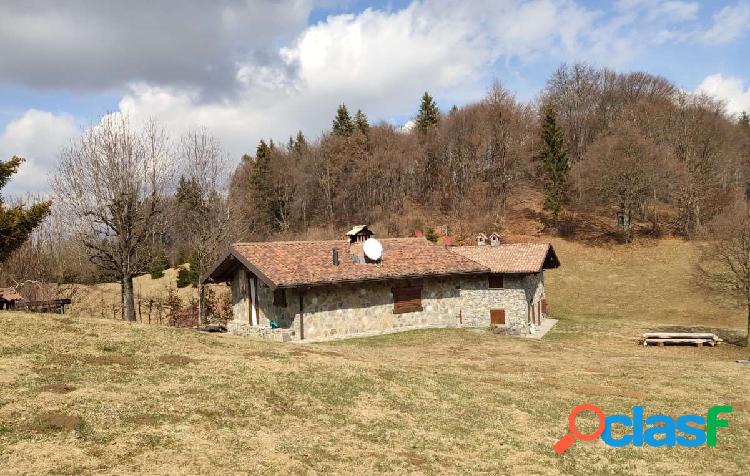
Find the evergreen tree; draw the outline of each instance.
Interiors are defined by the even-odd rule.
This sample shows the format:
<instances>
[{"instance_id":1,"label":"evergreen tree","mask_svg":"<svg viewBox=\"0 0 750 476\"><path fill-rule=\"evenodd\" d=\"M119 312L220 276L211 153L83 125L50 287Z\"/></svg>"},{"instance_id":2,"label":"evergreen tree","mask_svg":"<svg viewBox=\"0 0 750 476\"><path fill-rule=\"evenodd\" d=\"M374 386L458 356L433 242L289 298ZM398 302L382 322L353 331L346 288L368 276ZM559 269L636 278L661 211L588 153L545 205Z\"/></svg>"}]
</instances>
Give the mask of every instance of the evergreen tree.
<instances>
[{"instance_id":1,"label":"evergreen tree","mask_svg":"<svg viewBox=\"0 0 750 476\"><path fill-rule=\"evenodd\" d=\"M563 132L556 122L556 114L554 108L550 106L545 106L541 134L543 145L541 152L534 158L541 163L543 180L544 202L544 209L552 213L553 223L557 226L559 215L564 205L568 202L570 185L568 176L569 165L563 141Z\"/></svg>"},{"instance_id":2,"label":"evergreen tree","mask_svg":"<svg viewBox=\"0 0 750 476\"><path fill-rule=\"evenodd\" d=\"M355 126L349 114L345 104L341 104L337 109L337 113L332 126L332 130L333 134L341 136L350 136L354 131Z\"/></svg>"},{"instance_id":3,"label":"evergreen tree","mask_svg":"<svg viewBox=\"0 0 750 476\"><path fill-rule=\"evenodd\" d=\"M290 142L289 151L297 154L301 154L303 150L307 147L306 139L301 130L299 130L295 138L290 138Z\"/></svg>"},{"instance_id":4,"label":"evergreen tree","mask_svg":"<svg viewBox=\"0 0 750 476\"><path fill-rule=\"evenodd\" d=\"M162 253L151 262L149 269L149 273L152 279L161 279L164 275L164 271L169 267L169 263L166 256Z\"/></svg>"},{"instance_id":5,"label":"evergreen tree","mask_svg":"<svg viewBox=\"0 0 750 476\"><path fill-rule=\"evenodd\" d=\"M355 129L364 135L367 136L369 132L369 123L366 115L360 110L358 110L355 116Z\"/></svg>"},{"instance_id":6,"label":"evergreen tree","mask_svg":"<svg viewBox=\"0 0 750 476\"><path fill-rule=\"evenodd\" d=\"M421 133L425 133L430 129L434 127L438 124L440 117L439 110L434 100L427 91L422 97L420 106L416 121L417 128Z\"/></svg>"},{"instance_id":7,"label":"evergreen tree","mask_svg":"<svg viewBox=\"0 0 750 476\"><path fill-rule=\"evenodd\" d=\"M742 127L750 129L750 117L746 111L742 111L740 115L738 120L738 124Z\"/></svg>"},{"instance_id":8,"label":"evergreen tree","mask_svg":"<svg viewBox=\"0 0 750 476\"><path fill-rule=\"evenodd\" d=\"M262 229L270 231L273 227L273 190L271 172L271 156L273 144L269 145L262 139L257 148L250 179L253 192L257 225Z\"/></svg>"},{"instance_id":9,"label":"evergreen tree","mask_svg":"<svg viewBox=\"0 0 750 476\"><path fill-rule=\"evenodd\" d=\"M178 271L177 280L177 288L182 288L190 286L193 282L193 277L191 271L187 268L181 266Z\"/></svg>"},{"instance_id":10,"label":"evergreen tree","mask_svg":"<svg viewBox=\"0 0 750 476\"><path fill-rule=\"evenodd\" d=\"M34 228L38 226L50 212L51 201L37 203L27 207L20 205L10 208L5 208L2 196L0 196L0 264L4 261L10 254L21 246L29 237ZM14 156L7 162L0 161L0 191L9 182L10 176L17 172L18 167L25 161L21 157Z\"/></svg>"}]
</instances>

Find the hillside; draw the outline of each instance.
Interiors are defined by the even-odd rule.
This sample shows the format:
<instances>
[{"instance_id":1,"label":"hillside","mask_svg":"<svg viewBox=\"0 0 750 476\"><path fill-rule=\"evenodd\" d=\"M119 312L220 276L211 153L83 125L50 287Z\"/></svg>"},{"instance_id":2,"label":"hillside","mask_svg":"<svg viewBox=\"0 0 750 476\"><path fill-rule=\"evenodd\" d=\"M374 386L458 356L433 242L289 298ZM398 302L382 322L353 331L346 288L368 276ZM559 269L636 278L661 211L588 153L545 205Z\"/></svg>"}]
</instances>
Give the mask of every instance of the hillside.
<instances>
[{"instance_id":1,"label":"hillside","mask_svg":"<svg viewBox=\"0 0 750 476\"><path fill-rule=\"evenodd\" d=\"M432 330L316 345L279 344L185 330L91 318L0 313L0 464L8 473L111 473L192 474L208 472L293 473L442 473L483 472L497 474L745 474L750 460L745 444L750 440L750 374L733 360L747 357L750 350L727 343L715 348L645 348L635 344L643 330L677 326L716 328L730 342L744 335L744 314L727 303L713 304L689 279L695 245L673 239L627 247L595 247L559 240L553 241L563 267L546 275L551 311L561 322L542 340L497 336L481 330ZM578 442L562 457L555 456L551 445L565 433L567 413L579 403L594 403L609 413L628 413L633 405L643 405L648 413L705 413L710 405L733 404L729 427L720 429L717 448L607 448L599 441L589 444ZM578 424L583 432L590 427L582 416Z\"/></svg>"}]
</instances>

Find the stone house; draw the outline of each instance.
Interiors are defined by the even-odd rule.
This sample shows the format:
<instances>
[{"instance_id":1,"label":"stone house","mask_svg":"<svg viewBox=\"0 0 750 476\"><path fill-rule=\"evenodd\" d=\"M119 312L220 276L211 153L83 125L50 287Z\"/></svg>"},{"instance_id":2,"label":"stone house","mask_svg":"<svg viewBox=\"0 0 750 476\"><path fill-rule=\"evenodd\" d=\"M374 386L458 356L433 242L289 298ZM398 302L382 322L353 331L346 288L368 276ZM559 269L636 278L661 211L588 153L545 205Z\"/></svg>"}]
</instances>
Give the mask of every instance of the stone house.
<instances>
[{"instance_id":1,"label":"stone house","mask_svg":"<svg viewBox=\"0 0 750 476\"><path fill-rule=\"evenodd\" d=\"M233 318L228 324L228 331L237 335L251 335L283 341L294 340L327 340L346 337L366 336L411 329L442 327L477 327L504 326L512 333L530 333L546 314L543 270L560 266L553 249L549 244L503 245L495 247L447 247L434 244L423 238L402 238L382 239L382 258L374 261L361 254L363 241L349 234L346 240L237 243L201 279L202 283L226 283L231 286Z\"/></svg>"}]
</instances>

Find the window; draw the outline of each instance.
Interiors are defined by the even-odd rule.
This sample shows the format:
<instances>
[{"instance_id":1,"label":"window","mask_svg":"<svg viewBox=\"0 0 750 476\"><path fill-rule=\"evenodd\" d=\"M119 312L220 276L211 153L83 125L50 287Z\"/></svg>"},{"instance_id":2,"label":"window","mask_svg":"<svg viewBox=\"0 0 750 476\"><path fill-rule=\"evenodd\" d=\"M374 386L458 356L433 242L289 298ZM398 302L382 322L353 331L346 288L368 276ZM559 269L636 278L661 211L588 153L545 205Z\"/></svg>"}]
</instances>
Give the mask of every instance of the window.
<instances>
[{"instance_id":1,"label":"window","mask_svg":"<svg viewBox=\"0 0 750 476\"><path fill-rule=\"evenodd\" d=\"M393 314L398 314L422 311L423 310L421 300L422 286L411 286L409 287L392 288L394 304Z\"/></svg>"},{"instance_id":2,"label":"window","mask_svg":"<svg viewBox=\"0 0 750 476\"><path fill-rule=\"evenodd\" d=\"M503 275L501 274L492 274L490 275L489 276L489 288L492 289L502 289L504 288L503 281Z\"/></svg>"},{"instance_id":3,"label":"window","mask_svg":"<svg viewBox=\"0 0 750 476\"><path fill-rule=\"evenodd\" d=\"M287 306L286 299L285 290L283 289L276 289L273 293L273 304L274 306L285 307Z\"/></svg>"}]
</instances>

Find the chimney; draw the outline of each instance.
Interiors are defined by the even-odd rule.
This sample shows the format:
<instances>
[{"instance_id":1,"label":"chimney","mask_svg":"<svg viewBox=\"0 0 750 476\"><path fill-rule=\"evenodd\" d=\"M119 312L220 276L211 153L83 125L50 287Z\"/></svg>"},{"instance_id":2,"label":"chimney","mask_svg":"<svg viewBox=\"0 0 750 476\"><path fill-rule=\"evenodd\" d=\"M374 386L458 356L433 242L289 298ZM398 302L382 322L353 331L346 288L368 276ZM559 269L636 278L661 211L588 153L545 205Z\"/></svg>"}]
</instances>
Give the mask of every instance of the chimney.
<instances>
[{"instance_id":1,"label":"chimney","mask_svg":"<svg viewBox=\"0 0 750 476\"><path fill-rule=\"evenodd\" d=\"M339 261L339 254L338 249L334 248L332 250L332 261L334 266L339 266L340 262Z\"/></svg>"},{"instance_id":2,"label":"chimney","mask_svg":"<svg viewBox=\"0 0 750 476\"><path fill-rule=\"evenodd\" d=\"M496 247L500 246L500 238L499 234L493 232L490 236L490 243L492 247Z\"/></svg>"}]
</instances>

